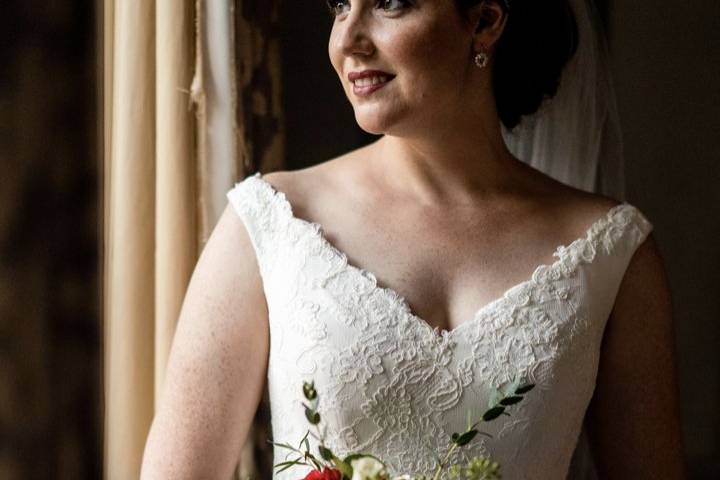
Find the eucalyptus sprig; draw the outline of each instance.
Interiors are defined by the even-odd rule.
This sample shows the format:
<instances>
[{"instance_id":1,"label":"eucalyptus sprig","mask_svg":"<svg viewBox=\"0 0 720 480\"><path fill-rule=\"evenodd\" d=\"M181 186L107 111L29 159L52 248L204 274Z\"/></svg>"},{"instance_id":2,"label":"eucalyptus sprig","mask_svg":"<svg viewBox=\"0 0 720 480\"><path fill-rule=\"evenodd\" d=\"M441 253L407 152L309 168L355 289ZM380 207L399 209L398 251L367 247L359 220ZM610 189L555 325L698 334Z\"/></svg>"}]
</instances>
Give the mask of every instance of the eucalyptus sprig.
<instances>
[{"instance_id":1,"label":"eucalyptus sprig","mask_svg":"<svg viewBox=\"0 0 720 480\"><path fill-rule=\"evenodd\" d=\"M320 429L321 416L318 410L319 398L313 382L303 382L303 395L308 403L303 403L306 418L316 431L314 435L309 429L300 441L297 447L284 443L268 441L270 443L295 453L297 457L274 465L275 469L279 467L278 473L297 465L305 465L320 471L325 467L334 468L342 474L343 480L353 479L353 461L366 457L374 459L384 467L384 462L371 454L355 453L339 458L325 443L325 431ZM443 460L433 452L438 464L437 468L432 478L422 475L414 478L404 474L396 479L411 480L439 480L442 473L456 449L466 446L479 434L492 438L489 433L481 431L477 428L480 423L493 421L503 415L510 415L507 410L522 401L526 393L534 388L535 384L523 384L518 378L503 392L495 388L491 393L487 409L479 419L474 422L471 421L472 411L467 411L467 426L464 432L451 434L450 447ZM449 469L450 479L479 480L493 480L500 479L500 465L490 459L482 457L474 457L465 465L452 465ZM310 452L309 434L318 440L318 457Z\"/></svg>"},{"instance_id":2,"label":"eucalyptus sprig","mask_svg":"<svg viewBox=\"0 0 720 480\"><path fill-rule=\"evenodd\" d=\"M319 425L321 418L318 408L319 398L313 382L303 382L303 394L309 404L303 403L306 418L311 425L315 426L317 432L316 436L308 430L301 441L299 447L295 448L287 444L268 441L273 444L297 452L301 457L276 464L275 467L281 467L280 472L295 465L307 465L319 470L327 466L337 469L342 473L344 479L350 479L353 475L352 460L363 457L370 457L381 461L372 455L358 453L349 455L342 459L337 456L326 446L324 431L320 429ZM311 453L308 438L310 434L319 441L318 450L319 458ZM298 450L303 444L305 448L304 452Z\"/></svg>"},{"instance_id":3,"label":"eucalyptus sprig","mask_svg":"<svg viewBox=\"0 0 720 480\"><path fill-rule=\"evenodd\" d=\"M467 445L479 434L492 438L489 433L480 431L476 428L481 421L488 422L492 421L503 415L509 416L507 409L523 400L525 394L534 388L534 384L521 384L521 379L516 379L510 386L506 394L497 389L493 390L490 397L488 409L482 414L481 419L471 424L471 411L468 410L467 429L462 433L452 433L451 438L451 446L444 459L440 461L432 480L438 480L449 459L457 448ZM499 478L499 467L497 463L481 457L474 457L464 471L471 473L464 478L475 479L486 479ZM496 476L476 476L477 472L481 465L485 465L486 472L497 472L491 474ZM458 476L463 471L456 468L455 472ZM490 466L494 467L488 470Z\"/></svg>"}]
</instances>

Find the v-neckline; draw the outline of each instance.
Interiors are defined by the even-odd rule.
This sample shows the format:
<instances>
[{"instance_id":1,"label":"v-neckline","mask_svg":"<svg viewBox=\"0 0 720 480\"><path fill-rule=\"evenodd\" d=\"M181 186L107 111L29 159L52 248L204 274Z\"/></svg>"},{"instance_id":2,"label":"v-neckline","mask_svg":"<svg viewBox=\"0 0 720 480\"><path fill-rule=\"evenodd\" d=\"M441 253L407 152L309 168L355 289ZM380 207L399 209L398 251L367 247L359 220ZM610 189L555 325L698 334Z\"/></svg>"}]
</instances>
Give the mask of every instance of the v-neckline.
<instances>
[{"instance_id":1,"label":"v-neckline","mask_svg":"<svg viewBox=\"0 0 720 480\"><path fill-rule=\"evenodd\" d=\"M301 218L295 215L291 204L284 193L263 178L263 174L259 171L247 178L258 180L268 191L272 198L276 199L286 211L289 219L311 230L316 236L322 247L342 259L342 263L347 270L366 278L371 278L373 285L373 289L384 295L418 325L438 339L453 337L474 324L480 319L500 309L510 298L515 291L520 291L530 287L538 282L538 278L543 271L550 269L557 269L563 261L563 255L584 247L589 242L604 229L605 225L611 223L617 212L623 209L634 209L632 205L623 201L613 206L603 215L593 221L582 236L565 245L559 245L552 256L559 258L550 264L538 264L529 277L508 288L499 296L477 309L471 318L465 320L455 327L450 329L440 329L440 326L433 326L426 320L415 313L405 298L392 287L379 285L377 277L372 271L357 266L350 262L347 254L339 249L327 239L324 227L319 223ZM572 260L571 271L575 271L579 264L578 255L573 255Z\"/></svg>"}]
</instances>

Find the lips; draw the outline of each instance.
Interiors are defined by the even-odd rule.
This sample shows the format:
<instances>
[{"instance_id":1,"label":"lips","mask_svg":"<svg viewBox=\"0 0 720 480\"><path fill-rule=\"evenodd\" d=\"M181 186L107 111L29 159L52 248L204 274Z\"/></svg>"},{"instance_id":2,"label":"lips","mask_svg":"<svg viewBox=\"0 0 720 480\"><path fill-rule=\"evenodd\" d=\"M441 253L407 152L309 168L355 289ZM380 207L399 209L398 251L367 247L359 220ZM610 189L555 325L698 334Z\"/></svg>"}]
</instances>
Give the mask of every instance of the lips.
<instances>
[{"instance_id":1,"label":"lips","mask_svg":"<svg viewBox=\"0 0 720 480\"><path fill-rule=\"evenodd\" d=\"M377 76L394 77L395 75L384 71L376 70L364 70L362 71L353 71L348 74L348 79L350 82L354 82L358 79L363 78Z\"/></svg>"},{"instance_id":2,"label":"lips","mask_svg":"<svg viewBox=\"0 0 720 480\"><path fill-rule=\"evenodd\" d=\"M354 72L350 72L348 76L349 81L353 84L353 92L359 96L366 96L386 86L396 76L387 72L378 70L363 70L365 71Z\"/></svg>"}]
</instances>

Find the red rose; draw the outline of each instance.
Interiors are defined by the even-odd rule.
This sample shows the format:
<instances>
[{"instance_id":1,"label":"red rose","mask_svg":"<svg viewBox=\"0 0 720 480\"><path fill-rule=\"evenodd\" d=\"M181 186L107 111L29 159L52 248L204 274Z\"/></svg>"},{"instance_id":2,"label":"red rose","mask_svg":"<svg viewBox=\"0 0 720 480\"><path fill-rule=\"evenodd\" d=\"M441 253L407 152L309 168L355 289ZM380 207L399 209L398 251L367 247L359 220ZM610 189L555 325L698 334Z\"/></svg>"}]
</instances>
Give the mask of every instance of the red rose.
<instances>
[{"instance_id":1,"label":"red rose","mask_svg":"<svg viewBox=\"0 0 720 480\"><path fill-rule=\"evenodd\" d=\"M308 475L301 480L342 480L342 475L340 471L325 466L322 472L315 470L313 470L307 474Z\"/></svg>"}]
</instances>

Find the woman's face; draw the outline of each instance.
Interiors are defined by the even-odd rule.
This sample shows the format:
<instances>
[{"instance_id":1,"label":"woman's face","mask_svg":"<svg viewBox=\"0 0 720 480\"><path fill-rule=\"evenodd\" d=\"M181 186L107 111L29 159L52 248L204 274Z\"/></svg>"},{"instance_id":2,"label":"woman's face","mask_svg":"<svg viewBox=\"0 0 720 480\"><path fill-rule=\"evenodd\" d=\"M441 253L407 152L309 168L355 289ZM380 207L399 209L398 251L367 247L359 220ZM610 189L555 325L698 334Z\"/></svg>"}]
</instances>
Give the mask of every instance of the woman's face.
<instances>
[{"instance_id":1,"label":"woman's face","mask_svg":"<svg viewBox=\"0 0 720 480\"><path fill-rule=\"evenodd\" d=\"M409 135L422 129L446 125L465 108L469 97L466 92L475 82L469 79L481 72L473 64L473 32L457 12L454 0L331 0L335 16L328 49L331 62L355 111L356 121L366 131L376 134ZM372 82L372 78L354 82L349 79L350 73L377 70L389 74L380 88L370 92L362 84Z\"/></svg>"}]
</instances>

